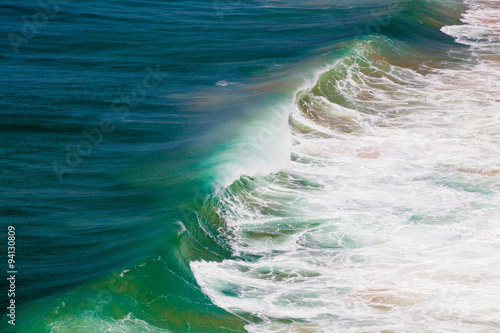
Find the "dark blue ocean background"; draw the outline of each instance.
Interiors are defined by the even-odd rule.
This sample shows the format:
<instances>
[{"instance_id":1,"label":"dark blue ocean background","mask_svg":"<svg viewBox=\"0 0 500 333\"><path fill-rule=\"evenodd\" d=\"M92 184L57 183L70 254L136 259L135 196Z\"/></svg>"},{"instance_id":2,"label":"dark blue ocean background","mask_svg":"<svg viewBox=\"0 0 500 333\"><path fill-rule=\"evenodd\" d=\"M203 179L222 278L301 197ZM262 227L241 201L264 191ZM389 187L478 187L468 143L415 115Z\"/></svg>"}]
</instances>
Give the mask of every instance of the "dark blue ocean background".
<instances>
[{"instance_id":1,"label":"dark blue ocean background","mask_svg":"<svg viewBox=\"0 0 500 333\"><path fill-rule=\"evenodd\" d=\"M217 178L213 157L239 133L239 127L251 118L266 114L266 108L291 99L302 82L302 75L348 51L349 42L382 36L386 42L380 44L382 54L400 64L457 63L460 57L450 58L450 51L458 53L465 48L439 30L442 26L456 24L464 7L459 2L348 0L326 1L285 1L271 0L219 1L99 0L38 2L2 0L0 6L0 213L2 236L10 225L16 228L17 302L17 327L5 327L14 332L104 332L109 326L97 324L123 319L132 314L136 321L126 321L114 331L145 332L153 328L181 332L211 332L244 331L245 324L262 320L251 315L235 316L213 304L197 284L188 264L193 260L220 261L234 256L224 235L224 223L210 209L209 201ZM2 262L1 307L6 306L5 266ZM126 269L132 276L126 283L116 278ZM67 330L54 324L67 321ZM80 318L80 325L67 318ZM94 327L85 322L92 317Z\"/></svg>"}]
</instances>

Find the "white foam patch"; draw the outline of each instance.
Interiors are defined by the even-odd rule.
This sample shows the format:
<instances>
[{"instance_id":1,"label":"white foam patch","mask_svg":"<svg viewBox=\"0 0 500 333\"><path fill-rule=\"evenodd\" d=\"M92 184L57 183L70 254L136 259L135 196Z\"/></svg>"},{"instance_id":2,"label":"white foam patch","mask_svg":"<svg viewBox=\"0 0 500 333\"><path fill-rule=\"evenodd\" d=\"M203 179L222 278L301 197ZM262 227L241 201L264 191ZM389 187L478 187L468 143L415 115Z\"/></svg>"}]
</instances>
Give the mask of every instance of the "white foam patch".
<instances>
[{"instance_id":1,"label":"white foam patch","mask_svg":"<svg viewBox=\"0 0 500 333\"><path fill-rule=\"evenodd\" d=\"M134 332L169 333L170 331L153 326L142 320L133 317L132 314L128 314L127 316L121 319L112 321L106 321L95 316L77 317L70 317L50 323L50 333L64 333L87 332L131 333Z\"/></svg>"},{"instance_id":2,"label":"white foam patch","mask_svg":"<svg viewBox=\"0 0 500 333\"><path fill-rule=\"evenodd\" d=\"M495 0L477 0L473 1L465 1L469 8L464 14L462 19L463 25L447 26L442 28L442 31L456 38L457 42L461 43L482 49L495 49L497 52L500 48L500 3Z\"/></svg>"},{"instance_id":3,"label":"white foam patch","mask_svg":"<svg viewBox=\"0 0 500 333\"><path fill-rule=\"evenodd\" d=\"M219 87L224 87L233 85L237 85L238 84L237 82L233 82L225 80L217 81L215 85Z\"/></svg>"}]
</instances>

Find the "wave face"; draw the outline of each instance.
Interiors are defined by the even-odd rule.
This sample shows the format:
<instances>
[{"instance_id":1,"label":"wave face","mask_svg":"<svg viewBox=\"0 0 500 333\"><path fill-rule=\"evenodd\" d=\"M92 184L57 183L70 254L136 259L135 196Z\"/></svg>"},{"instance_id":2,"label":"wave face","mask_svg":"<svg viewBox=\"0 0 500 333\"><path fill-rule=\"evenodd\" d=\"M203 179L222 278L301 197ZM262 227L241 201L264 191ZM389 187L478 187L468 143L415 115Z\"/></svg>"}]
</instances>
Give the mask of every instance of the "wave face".
<instances>
[{"instance_id":1,"label":"wave face","mask_svg":"<svg viewBox=\"0 0 500 333\"><path fill-rule=\"evenodd\" d=\"M9 146L18 149L18 155L4 154L10 171L32 165L33 180L13 171L0 180L7 190L2 213L10 224L32 227L20 235L20 250L25 259L17 326L4 326L6 332L358 332L454 331L487 332L500 330L498 268L500 253L500 113L500 8L496 1L347 1L290 2L263 0L235 2L99 2L63 5L49 26L20 47L19 53L2 55L4 74L18 73L14 85L0 81L7 95L1 103ZM93 129L103 119L116 126L86 159L70 168L59 181L50 168L81 140L81 129ZM137 96L140 87L146 95L128 107L128 113L116 112L116 98ZM30 66L44 75L44 87L34 86L27 71ZM140 84L151 71L159 67L155 89ZM28 10L14 2L7 7L13 14ZM23 98L32 104L11 111ZM9 17L5 28L14 29L17 23Z\"/></svg>"}]
</instances>

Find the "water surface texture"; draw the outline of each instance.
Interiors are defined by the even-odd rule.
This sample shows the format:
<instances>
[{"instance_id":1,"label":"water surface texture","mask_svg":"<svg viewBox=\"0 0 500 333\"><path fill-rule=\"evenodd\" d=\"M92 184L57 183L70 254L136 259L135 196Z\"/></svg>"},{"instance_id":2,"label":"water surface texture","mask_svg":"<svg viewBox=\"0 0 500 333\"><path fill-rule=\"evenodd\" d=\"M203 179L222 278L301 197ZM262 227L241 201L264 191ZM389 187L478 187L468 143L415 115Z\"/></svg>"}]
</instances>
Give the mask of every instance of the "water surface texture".
<instances>
[{"instance_id":1,"label":"water surface texture","mask_svg":"<svg viewBox=\"0 0 500 333\"><path fill-rule=\"evenodd\" d=\"M0 157L0 212L3 234L9 225L16 227L16 326L9 325L4 315L0 328L6 332L302 332L500 332L500 2L493 0L355 0L130 1L100 0L36 2L2 1L0 15ZM2 307L7 306L7 284L2 271Z\"/></svg>"}]
</instances>

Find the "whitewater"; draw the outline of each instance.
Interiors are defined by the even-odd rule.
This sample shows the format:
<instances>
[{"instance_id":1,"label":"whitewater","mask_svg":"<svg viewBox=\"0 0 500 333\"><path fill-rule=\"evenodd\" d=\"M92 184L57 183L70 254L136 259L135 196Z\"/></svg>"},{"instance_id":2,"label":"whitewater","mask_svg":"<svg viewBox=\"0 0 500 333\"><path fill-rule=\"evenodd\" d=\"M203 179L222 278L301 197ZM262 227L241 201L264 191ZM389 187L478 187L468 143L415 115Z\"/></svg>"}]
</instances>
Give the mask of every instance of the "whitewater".
<instances>
[{"instance_id":1,"label":"whitewater","mask_svg":"<svg viewBox=\"0 0 500 333\"><path fill-rule=\"evenodd\" d=\"M237 167L223 167L225 177L216 198L216 212L228 227L221 233L230 240L234 258L217 262L205 260L190 262L196 281L216 305L238 316L248 314L259 318L245 327L249 332L500 332L500 87L500 3L493 1L470 1L459 25L447 26L440 29L468 48L466 52L450 53L450 58L462 58L462 65L412 60L403 47L383 36L358 39L344 44L345 53L333 62L323 64L313 72L291 100L271 112L289 115L288 126L275 126L266 132L279 133L254 150L271 158L235 158ZM268 120L248 127L257 137L259 127L270 126ZM387 56L387 50L402 57ZM227 179L228 169L236 175Z\"/></svg>"}]
</instances>

